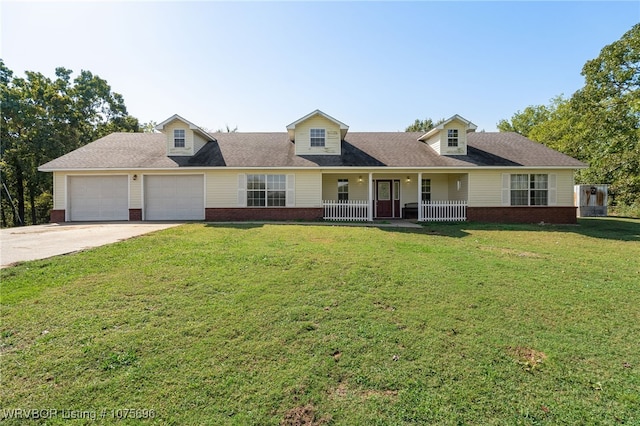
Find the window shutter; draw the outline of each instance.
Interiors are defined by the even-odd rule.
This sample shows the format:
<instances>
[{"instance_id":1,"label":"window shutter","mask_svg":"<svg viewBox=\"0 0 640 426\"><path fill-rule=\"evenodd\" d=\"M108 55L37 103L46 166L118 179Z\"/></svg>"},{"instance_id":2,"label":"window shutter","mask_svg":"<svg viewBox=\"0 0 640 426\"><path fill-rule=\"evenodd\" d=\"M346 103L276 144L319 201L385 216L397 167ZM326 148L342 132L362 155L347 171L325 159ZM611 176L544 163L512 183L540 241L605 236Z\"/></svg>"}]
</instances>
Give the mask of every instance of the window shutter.
<instances>
[{"instance_id":1,"label":"window shutter","mask_svg":"<svg viewBox=\"0 0 640 426\"><path fill-rule=\"evenodd\" d=\"M502 175L502 205L505 206L509 206L510 204L510 174L504 173Z\"/></svg>"},{"instance_id":2,"label":"window shutter","mask_svg":"<svg viewBox=\"0 0 640 426\"><path fill-rule=\"evenodd\" d=\"M286 176L286 207L295 207L295 174L290 174Z\"/></svg>"},{"instance_id":3,"label":"window shutter","mask_svg":"<svg viewBox=\"0 0 640 426\"><path fill-rule=\"evenodd\" d=\"M238 174L238 196L237 203L238 207L246 207L247 198L246 189L246 174Z\"/></svg>"},{"instance_id":4,"label":"window shutter","mask_svg":"<svg viewBox=\"0 0 640 426\"><path fill-rule=\"evenodd\" d=\"M553 206L557 205L557 175L555 174L549 174L549 178L548 201L548 205Z\"/></svg>"}]
</instances>

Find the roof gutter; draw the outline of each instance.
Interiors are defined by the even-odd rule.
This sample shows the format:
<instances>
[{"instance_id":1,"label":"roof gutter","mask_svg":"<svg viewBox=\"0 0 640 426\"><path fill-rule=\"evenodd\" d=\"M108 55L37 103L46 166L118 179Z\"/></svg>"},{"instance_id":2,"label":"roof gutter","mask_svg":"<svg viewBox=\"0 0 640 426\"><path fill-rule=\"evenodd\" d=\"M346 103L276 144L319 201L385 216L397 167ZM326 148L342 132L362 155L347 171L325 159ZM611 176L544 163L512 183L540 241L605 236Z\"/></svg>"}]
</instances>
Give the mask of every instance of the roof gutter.
<instances>
[{"instance_id":1,"label":"roof gutter","mask_svg":"<svg viewBox=\"0 0 640 426\"><path fill-rule=\"evenodd\" d=\"M165 172L188 171L213 171L236 170L278 170L335 171L366 171L383 172L404 170L421 171L472 170L529 170L534 169L557 170L569 170L584 169L590 167L584 164L579 166L547 166L543 165L521 166L439 166L435 167L431 166L373 166L369 167L363 166L298 166L294 167L280 166L276 167L262 166L235 166L213 167L185 167L163 168L138 168L134 167L124 168L75 168L51 169L37 168L41 172L91 172L120 171L138 172L142 171Z\"/></svg>"}]
</instances>

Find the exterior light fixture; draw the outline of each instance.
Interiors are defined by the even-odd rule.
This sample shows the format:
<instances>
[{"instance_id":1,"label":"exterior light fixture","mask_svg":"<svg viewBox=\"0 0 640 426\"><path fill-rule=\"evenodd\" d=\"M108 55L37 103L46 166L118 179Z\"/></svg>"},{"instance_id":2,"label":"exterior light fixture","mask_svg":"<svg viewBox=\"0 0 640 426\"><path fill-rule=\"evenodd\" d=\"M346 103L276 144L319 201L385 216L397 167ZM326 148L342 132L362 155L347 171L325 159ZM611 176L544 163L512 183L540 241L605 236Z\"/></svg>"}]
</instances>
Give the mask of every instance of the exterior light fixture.
<instances>
[{"instance_id":1,"label":"exterior light fixture","mask_svg":"<svg viewBox=\"0 0 640 426\"><path fill-rule=\"evenodd\" d=\"M363 181L362 178L361 174L358 178L358 181L361 182Z\"/></svg>"},{"instance_id":2,"label":"exterior light fixture","mask_svg":"<svg viewBox=\"0 0 640 426\"><path fill-rule=\"evenodd\" d=\"M137 174L134 174L132 178L134 181L137 180L137 176L138 178Z\"/></svg>"},{"instance_id":3,"label":"exterior light fixture","mask_svg":"<svg viewBox=\"0 0 640 426\"><path fill-rule=\"evenodd\" d=\"M407 182L411 182L411 180L410 176L407 176L406 180Z\"/></svg>"}]
</instances>

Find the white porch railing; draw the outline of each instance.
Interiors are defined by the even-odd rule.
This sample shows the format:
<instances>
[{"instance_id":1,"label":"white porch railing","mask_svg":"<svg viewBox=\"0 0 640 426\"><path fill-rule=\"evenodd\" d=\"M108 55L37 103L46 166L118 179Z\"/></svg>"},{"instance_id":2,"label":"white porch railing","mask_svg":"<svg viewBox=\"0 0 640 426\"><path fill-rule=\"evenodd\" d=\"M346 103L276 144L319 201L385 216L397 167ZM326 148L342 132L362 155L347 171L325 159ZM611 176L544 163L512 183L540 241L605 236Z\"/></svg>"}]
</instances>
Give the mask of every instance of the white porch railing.
<instances>
[{"instance_id":1,"label":"white porch railing","mask_svg":"<svg viewBox=\"0 0 640 426\"><path fill-rule=\"evenodd\" d=\"M446 200L444 201L439 201L421 202L420 207L422 210L421 221L465 221L466 219L467 202L464 200Z\"/></svg>"},{"instance_id":2,"label":"white porch railing","mask_svg":"<svg viewBox=\"0 0 640 426\"><path fill-rule=\"evenodd\" d=\"M355 221L367 221L369 217L368 213L369 205L369 201L355 200L342 201L324 200L323 205L324 212L323 219L328 220Z\"/></svg>"}]
</instances>

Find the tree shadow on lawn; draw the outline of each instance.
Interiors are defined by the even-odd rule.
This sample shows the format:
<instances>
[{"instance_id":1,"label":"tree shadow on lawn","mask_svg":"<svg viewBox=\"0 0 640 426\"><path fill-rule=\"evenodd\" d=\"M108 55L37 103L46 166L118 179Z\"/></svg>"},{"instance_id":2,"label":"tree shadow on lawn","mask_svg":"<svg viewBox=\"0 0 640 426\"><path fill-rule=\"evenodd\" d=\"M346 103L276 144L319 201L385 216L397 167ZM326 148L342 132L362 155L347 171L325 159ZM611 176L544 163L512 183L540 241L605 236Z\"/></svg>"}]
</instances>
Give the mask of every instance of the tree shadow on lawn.
<instances>
[{"instance_id":1,"label":"tree shadow on lawn","mask_svg":"<svg viewBox=\"0 0 640 426\"><path fill-rule=\"evenodd\" d=\"M426 223L422 226L428 233L458 238L469 236L471 230L498 231L521 231L570 232L593 238L623 241L640 241L640 219L609 217L601 218L579 218L577 224L558 225L554 224L508 224L469 222L446 223Z\"/></svg>"},{"instance_id":2,"label":"tree shadow on lawn","mask_svg":"<svg viewBox=\"0 0 640 426\"><path fill-rule=\"evenodd\" d=\"M432 222L424 223L421 228L410 228L387 226L376 226L376 224L364 224L358 225L354 223L345 224L320 222L306 222L302 221L280 222L207 222L204 226L240 229L251 229L263 227L267 225L280 226L296 225L327 226L342 226L349 227L360 226L375 227L385 232L404 233L445 236L455 238L463 238L471 235L469 231L477 230L492 231L533 231L556 232L570 232L594 238L623 241L640 241L640 219L636 219L613 217L602 217L600 218L579 218L577 224L560 225L552 224L513 224L466 222Z\"/></svg>"}]
</instances>

